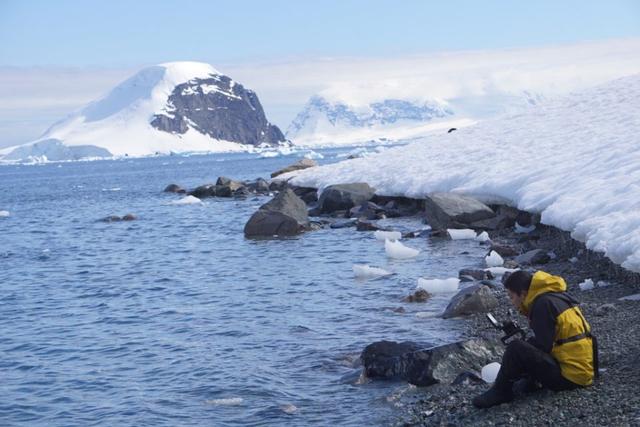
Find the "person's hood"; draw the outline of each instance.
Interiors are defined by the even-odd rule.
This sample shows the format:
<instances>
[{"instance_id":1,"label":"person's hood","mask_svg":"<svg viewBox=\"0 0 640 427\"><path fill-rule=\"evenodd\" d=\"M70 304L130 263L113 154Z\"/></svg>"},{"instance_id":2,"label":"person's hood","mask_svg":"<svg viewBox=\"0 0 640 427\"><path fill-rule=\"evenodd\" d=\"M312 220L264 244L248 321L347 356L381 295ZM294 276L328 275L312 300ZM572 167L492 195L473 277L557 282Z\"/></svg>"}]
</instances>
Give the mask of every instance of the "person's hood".
<instances>
[{"instance_id":1,"label":"person's hood","mask_svg":"<svg viewBox=\"0 0 640 427\"><path fill-rule=\"evenodd\" d=\"M527 295L521 305L520 310L527 316L533 303L537 297L543 294L551 292L565 292L567 289L567 285L563 278L551 275L543 271L538 271L533 275Z\"/></svg>"}]
</instances>

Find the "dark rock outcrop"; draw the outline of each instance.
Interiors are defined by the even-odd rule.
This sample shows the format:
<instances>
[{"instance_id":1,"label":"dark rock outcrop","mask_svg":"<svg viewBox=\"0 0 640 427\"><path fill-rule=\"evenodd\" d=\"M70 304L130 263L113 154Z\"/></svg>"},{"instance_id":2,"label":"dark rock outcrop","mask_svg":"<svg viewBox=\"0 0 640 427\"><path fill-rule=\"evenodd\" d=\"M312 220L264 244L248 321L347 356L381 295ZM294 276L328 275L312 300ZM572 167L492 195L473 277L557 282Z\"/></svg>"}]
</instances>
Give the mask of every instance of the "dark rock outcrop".
<instances>
[{"instance_id":1,"label":"dark rock outcrop","mask_svg":"<svg viewBox=\"0 0 640 427\"><path fill-rule=\"evenodd\" d=\"M418 289L412 294L408 296L403 299L403 302L414 303L420 303L425 302L432 296L426 290L422 289Z\"/></svg>"},{"instance_id":2,"label":"dark rock outcrop","mask_svg":"<svg viewBox=\"0 0 640 427\"><path fill-rule=\"evenodd\" d=\"M547 252L541 249L535 249L524 253L514 258L514 261L521 265L528 265L545 264L549 262L551 258Z\"/></svg>"},{"instance_id":3,"label":"dark rock outcrop","mask_svg":"<svg viewBox=\"0 0 640 427\"><path fill-rule=\"evenodd\" d=\"M318 202L318 205L322 213L329 213L341 210L349 210L353 207L369 200L373 197L375 190L366 183L348 183L329 186L323 190Z\"/></svg>"},{"instance_id":4,"label":"dark rock outcrop","mask_svg":"<svg viewBox=\"0 0 640 427\"><path fill-rule=\"evenodd\" d=\"M260 207L258 211L254 213L245 226L244 231L245 236L249 237L266 236L289 236L298 234L304 231L309 227L309 221L305 204L290 188L282 191L270 201Z\"/></svg>"},{"instance_id":5,"label":"dark rock outcrop","mask_svg":"<svg viewBox=\"0 0 640 427\"><path fill-rule=\"evenodd\" d=\"M186 190L180 186L176 184L170 184L162 191L166 192L182 194L186 193Z\"/></svg>"},{"instance_id":6,"label":"dark rock outcrop","mask_svg":"<svg viewBox=\"0 0 640 427\"><path fill-rule=\"evenodd\" d=\"M505 257L517 256L520 253L518 249L515 247L507 245L493 244L492 244L490 248L490 251L494 251L504 258Z\"/></svg>"},{"instance_id":7,"label":"dark rock outcrop","mask_svg":"<svg viewBox=\"0 0 640 427\"><path fill-rule=\"evenodd\" d=\"M446 319L449 318L479 313L486 313L497 307L498 301L496 297L491 291L489 287L484 285L473 285L460 291L453 297L443 313L442 317Z\"/></svg>"},{"instance_id":8,"label":"dark rock outcrop","mask_svg":"<svg viewBox=\"0 0 640 427\"><path fill-rule=\"evenodd\" d=\"M502 349L500 342L481 339L471 339L441 346L428 348L412 342L399 343L388 341L383 341L371 344L364 349L361 356L365 375L370 378L403 379L414 385L425 386L441 383L451 384L462 372L473 370L479 370L488 363L499 359Z\"/></svg>"},{"instance_id":9,"label":"dark rock outcrop","mask_svg":"<svg viewBox=\"0 0 640 427\"><path fill-rule=\"evenodd\" d=\"M473 279L478 281L492 279L493 277L491 273L482 269L464 268L459 271L459 277L468 276L472 277Z\"/></svg>"},{"instance_id":10,"label":"dark rock outcrop","mask_svg":"<svg viewBox=\"0 0 640 427\"><path fill-rule=\"evenodd\" d=\"M425 220L431 226L433 230L444 230L448 228L469 228L471 223L495 217L493 210L483 203L473 198L453 193L431 193L425 200Z\"/></svg>"},{"instance_id":11,"label":"dark rock outcrop","mask_svg":"<svg viewBox=\"0 0 640 427\"><path fill-rule=\"evenodd\" d=\"M312 167L318 166L317 162L311 159L303 158L297 162L284 168L277 171L271 173L271 178L290 172L298 170L306 169Z\"/></svg>"},{"instance_id":12,"label":"dark rock outcrop","mask_svg":"<svg viewBox=\"0 0 640 427\"><path fill-rule=\"evenodd\" d=\"M285 137L278 127L268 122L257 96L253 91L246 89L240 84L223 75L212 75L207 78L197 78L176 86L170 95L166 107L166 111L153 117L150 124L157 129L166 132L177 134L185 134L191 126L197 131L216 139L251 145L258 145L263 144L274 145L285 141Z\"/></svg>"}]
</instances>

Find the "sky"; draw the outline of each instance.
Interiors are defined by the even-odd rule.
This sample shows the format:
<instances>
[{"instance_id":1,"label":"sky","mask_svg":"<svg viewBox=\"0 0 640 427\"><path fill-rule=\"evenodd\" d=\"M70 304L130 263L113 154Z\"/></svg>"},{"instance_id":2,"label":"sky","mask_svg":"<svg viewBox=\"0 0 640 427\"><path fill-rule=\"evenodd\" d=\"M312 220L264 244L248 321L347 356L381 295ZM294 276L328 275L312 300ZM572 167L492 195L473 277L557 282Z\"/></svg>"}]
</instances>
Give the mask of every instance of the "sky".
<instances>
[{"instance_id":1,"label":"sky","mask_svg":"<svg viewBox=\"0 0 640 427\"><path fill-rule=\"evenodd\" d=\"M36 137L55 121L99 96L144 66L163 62L186 60L207 62L257 91L271 120L284 128L312 93L327 89L327 80L346 82L371 66L383 65L387 78L417 58L435 58L472 52L536 52L538 48L557 47L607 41L633 42L640 37L640 1L549 1L527 2L490 1L337 1L187 1L28 1L0 0L0 147L27 141ZM348 75L335 75L335 68L349 68ZM295 87L288 80L305 81ZM421 60L420 64L435 64Z\"/></svg>"}]
</instances>

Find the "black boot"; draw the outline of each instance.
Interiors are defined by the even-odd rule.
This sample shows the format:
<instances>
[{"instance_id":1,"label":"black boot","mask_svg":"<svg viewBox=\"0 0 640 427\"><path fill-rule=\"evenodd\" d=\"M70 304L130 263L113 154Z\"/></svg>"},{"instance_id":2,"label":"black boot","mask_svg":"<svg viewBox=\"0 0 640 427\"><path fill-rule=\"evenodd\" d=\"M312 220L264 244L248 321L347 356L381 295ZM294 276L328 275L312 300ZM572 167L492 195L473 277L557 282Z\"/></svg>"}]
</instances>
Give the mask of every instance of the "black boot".
<instances>
[{"instance_id":1,"label":"black boot","mask_svg":"<svg viewBox=\"0 0 640 427\"><path fill-rule=\"evenodd\" d=\"M513 394L511 390L504 388L500 388L493 386L488 390L484 393L475 397L472 401L473 405L479 408L487 408L504 403L509 402L513 400Z\"/></svg>"}]
</instances>

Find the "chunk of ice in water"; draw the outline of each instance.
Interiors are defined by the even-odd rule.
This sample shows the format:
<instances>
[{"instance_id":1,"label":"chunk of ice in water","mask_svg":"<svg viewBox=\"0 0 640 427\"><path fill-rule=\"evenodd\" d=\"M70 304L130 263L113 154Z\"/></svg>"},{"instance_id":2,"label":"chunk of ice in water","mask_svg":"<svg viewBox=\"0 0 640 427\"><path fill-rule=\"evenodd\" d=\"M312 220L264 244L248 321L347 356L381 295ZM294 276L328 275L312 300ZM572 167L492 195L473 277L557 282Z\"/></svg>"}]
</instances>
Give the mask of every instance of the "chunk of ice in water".
<instances>
[{"instance_id":1,"label":"chunk of ice in water","mask_svg":"<svg viewBox=\"0 0 640 427\"><path fill-rule=\"evenodd\" d=\"M482 242L486 242L491 240L488 233L485 231L477 235L476 240Z\"/></svg>"},{"instance_id":2,"label":"chunk of ice in water","mask_svg":"<svg viewBox=\"0 0 640 427\"><path fill-rule=\"evenodd\" d=\"M484 381L488 383L492 383L496 381L495 380L501 367L501 363L493 362L484 366L481 371L481 376Z\"/></svg>"},{"instance_id":3,"label":"chunk of ice in water","mask_svg":"<svg viewBox=\"0 0 640 427\"><path fill-rule=\"evenodd\" d=\"M447 229L447 232L452 240L471 240L476 239L477 236L475 231L471 229Z\"/></svg>"},{"instance_id":4,"label":"chunk of ice in water","mask_svg":"<svg viewBox=\"0 0 640 427\"><path fill-rule=\"evenodd\" d=\"M412 248L408 247L404 245L398 241L392 241L387 239L385 242L385 251L388 257L398 259L407 259L416 257L420 252L419 250Z\"/></svg>"},{"instance_id":5,"label":"chunk of ice in water","mask_svg":"<svg viewBox=\"0 0 640 427\"><path fill-rule=\"evenodd\" d=\"M0 217L8 217L10 216L10 212L5 210L0 210Z\"/></svg>"},{"instance_id":6,"label":"chunk of ice in water","mask_svg":"<svg viewBox=\"0 0 640 427\"><path fill-rule=\"evenodd\" d=\"M458 291L459 282L459 278L437 279L430 279L418 278L417 283L417 287L425 290L430 293L450 293Z\"/></svg>"},{"instance_id":7,"label":"chunk of ice in water","mask_svg":"<svg viewBox=\"0 0 640 427\"><path fill-rule=\"evenodd\" d=\"M504 261L502 257L495 251L491 251L489 255L485 257L485 260L487 267L498 267L503 265Z\"/></svg>"},{"instance_id":8,"label":"chunk of ice in water","mask_svg":"<svg viewBox=\"0 0 640 427\"><path fill-rule=\"evenodd\" d=\"M594 289L594 283L592 279L587 279L578 285L579 287L582 291Z\"/></svg>"},{"instance_id":9,"label":"chunk of ice in water","mask_svg":"<svg viewBox=\"0 0 640 427\"><path fill-rule=\"evenodd\" d=\"M391 240L400 240L401 238L401 233L396 231L386 231L378 230L374 232L374 234L375 238L380 241Z\"/></svg>"},{"instance_id":10,"label":"chunk of ice in water","mask_svg":"<svg viewBox=\"0 0 640 427\"><path fill-rule=\"evenodd\" d=\"M175 205L185 205L198 204L202 204L202 201L198 198L194 196L189 195L181 199L172 201L170 204Z\"/></svg>"},{"instance_id":11,"label":"chunk of ice in water","mask_svg":"<svg viewBox=\"0 0 640 427\"><path fill-rule=\"evenodd\" d=\"M353 270L355 277L360 278L372 278L385 276L393 274L392 273L381 268L374 267L364 264L353 264Z\"/></svg>"},{"instance_id":12,"label":"chunk of ice in water","mask_svg":"<svg viewBox=\"0 0 640 427\"><path fill-rule=\"evenodd\" d=\"M280 407L280 408L284 413L289 414L294 414L298 409L295 405L291 404L285 404L281 406Z\"/></svg>"},{"instance_id":13,"label":"chunk of ice in water","mask_svg":"<svg viewBox=\"0 0 640 427\"><path fill-rule=\"evenodd\" d=\"M207 400L206 403L215 405L228 406L234 406L239 405L243 403L243 399L239 397L235 397L233 398L226 398Z\"/></svg>"}]
</instances>

